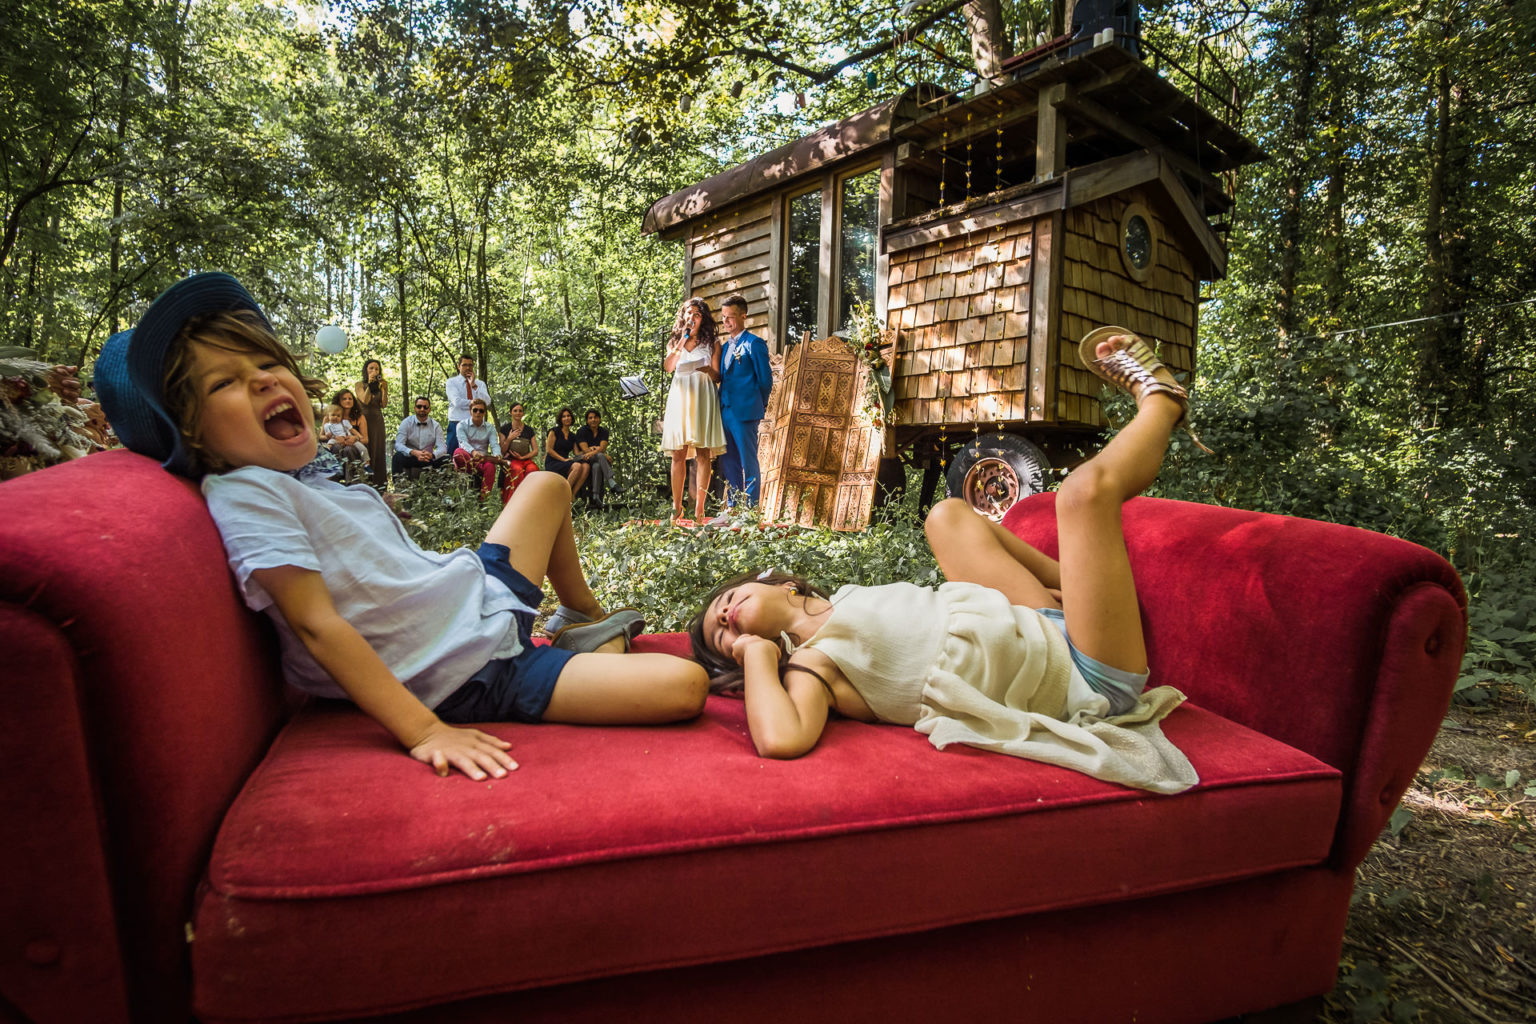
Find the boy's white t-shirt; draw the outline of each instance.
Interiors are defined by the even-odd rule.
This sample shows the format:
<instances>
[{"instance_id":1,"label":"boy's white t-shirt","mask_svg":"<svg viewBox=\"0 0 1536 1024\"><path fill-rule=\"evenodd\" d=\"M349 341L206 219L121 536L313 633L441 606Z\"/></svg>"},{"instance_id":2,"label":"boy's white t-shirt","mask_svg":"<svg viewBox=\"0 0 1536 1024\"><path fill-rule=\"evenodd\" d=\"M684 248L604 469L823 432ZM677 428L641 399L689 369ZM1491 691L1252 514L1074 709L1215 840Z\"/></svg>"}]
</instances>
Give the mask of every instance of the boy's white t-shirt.
<instances>
[{"instance_id":1,"label":"boy's white t-shirt","mask_svg":"<svg viewBox=\"0 0 1536 1024\"><path fill-rule=\"evenodd\" d=\"M467 547L444 554L421 550L375 490L363 485L344 487L330 480L303 482L279 471L244 466L226 474L205 476L201 489L221 535L230 566L247 607L267 613L278 630L284 674L295 687L318 696L340 698L347 696L307 650L267 593L251 575L254 570L290 565L320 572L339 614L358 630L397 678L429 708L435 707L492 659L512 657L522 649L511 613L530 610L500 581L488 575L478 555Z\"/></svg>"}]
</instances>

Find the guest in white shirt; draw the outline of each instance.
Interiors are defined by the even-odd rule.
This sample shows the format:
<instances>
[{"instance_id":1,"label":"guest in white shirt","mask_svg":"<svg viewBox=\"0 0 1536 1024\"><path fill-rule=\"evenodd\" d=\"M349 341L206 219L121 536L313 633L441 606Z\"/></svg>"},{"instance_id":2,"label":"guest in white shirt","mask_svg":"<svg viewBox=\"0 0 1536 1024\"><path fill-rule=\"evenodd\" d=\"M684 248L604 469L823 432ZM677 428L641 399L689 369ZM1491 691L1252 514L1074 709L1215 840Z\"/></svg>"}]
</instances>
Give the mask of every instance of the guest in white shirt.
<instances>
[{"instance_id":1,"label":"guest in white shirt","mask_svg":"<svg viewBox=\"0 0 1536 1024\"><path fill-rule=\"evenodd\" d=\"M460 356L458 361L459 375L449 379L445 386L448 402L448 423L447 448L450 452L459 447L457 433L460 425L469 421L471 404L477 399L489 406L490 396L484 382L476 378L474 358L466 353Z\"/></svg>"},{"instance_id":2,"label":"guest in white shirt","mask_svg":"<svg viewBox=\"0 0 1536 1024\"><path fill-rule=\"evenodd\" d=\"M430 414L430 400L424 396L417 396L414 402L415 415L406 417L398 427L392 463L392 472L398 475L403 472L414 473L429 466L436 468L450 464L445 440L441 426Z\"/></svg>"}]
</instances>

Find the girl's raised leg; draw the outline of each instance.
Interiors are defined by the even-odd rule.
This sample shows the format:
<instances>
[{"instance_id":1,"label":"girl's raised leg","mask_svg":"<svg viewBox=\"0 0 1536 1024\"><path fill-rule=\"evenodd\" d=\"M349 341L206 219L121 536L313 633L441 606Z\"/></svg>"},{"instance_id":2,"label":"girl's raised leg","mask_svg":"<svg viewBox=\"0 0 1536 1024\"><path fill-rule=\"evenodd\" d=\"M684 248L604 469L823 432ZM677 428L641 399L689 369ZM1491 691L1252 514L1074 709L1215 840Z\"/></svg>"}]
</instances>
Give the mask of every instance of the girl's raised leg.
<instances>
[{"instance_id":1,"label":"girl's raised leg","mask_svg":"<svg viewBox=\"0 0 1536 1024\"><path fill-rule=\"evenodd\" d=\"M1079 651L1112 667L1134 673L1147 671L1147 657L1137 597L1123 534L1122 505L1155 481L1173 429L1184 413L1182 403L1158 391L1143 397L1136 415L1098 454L1071 472L1059 489L1056 506L1061 558L1063 613L1070 638ZM1111 350L1108 342L1099 346L1100 356Z\"/></svg>"},{"instance_id":2,"label":"girl's raised leg","mask_svg":"<svg viewBox=\"0 0 1536 1024\"><path fill-rule=\"evenodd\" d=\"M576 724L655 724L692 719L702 712L708 688L708 677L703 667L693 661L659 653L595 653L575 655L560 673L543 720Z\"/></svg>"},{"instance_id":3,"label":"girl's raised leg","mask_svg":"<svg viewBox=\"0 0 1536 1024\"><path fill-rule=\"evenodd\" d=\"M602 609L591 591L579 562L570 515L571 492L566 480L555 473L540 471L527 475L502 510L486 537L487 542L502 544L509 549L508 564L537 586L548 578L562 604L595 618L602 616Z\"/></svg>"},{"instance_id":4,"label":"girl's raised leg","mask_svg":"<svg viewBox=\"0 0 1536 1024\"><path fill-rule=\"evenodd\" d=\"M925 522L925 533L940 568L948 580L975 583L990 587L1004 593L1014 605L1033 608L1059 608L1060 603L1053 591L1060 591L1061 575L1058 563L999 525L980 516L960 498L948 498L934 505Z\"/></svg>"}]
</instances>

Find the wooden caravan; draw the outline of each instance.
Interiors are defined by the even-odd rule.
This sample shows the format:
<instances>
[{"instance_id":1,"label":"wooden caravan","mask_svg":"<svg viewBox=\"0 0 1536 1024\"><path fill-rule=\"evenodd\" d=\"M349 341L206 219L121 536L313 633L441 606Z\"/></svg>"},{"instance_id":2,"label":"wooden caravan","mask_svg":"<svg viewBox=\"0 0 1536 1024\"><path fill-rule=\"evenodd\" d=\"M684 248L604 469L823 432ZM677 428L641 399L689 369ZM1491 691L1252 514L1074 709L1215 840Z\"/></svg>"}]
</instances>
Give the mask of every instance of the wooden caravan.
<instances>
[{"instance_id":1,"label":"wooden caravan","mask_svg":"<svg viewBox=\"0 0 1536 1024\"><path fill-rule=\"evenodd\" d=\"M1154 343L1177 375L1193 374L1200 284L1225 274L1225 231L1232 208L1232 171L1264 155L1237 130L1241 111L1233 89L1212 90L1210 64L1189 75L1126 34L1092 24L1010 61L1002 78L961 96L922 86L656 202L646 214L645 229L683 242L685 287L714 306L731 293L749 302L748 326L781 352L807 340L847 336L855 305L867 302L890 329L886 361L893 374L894 411L881 439L884 456L925 466L925 491L947 470L948 488L993 517L1040 485L1049 453L1058 458L1105 426L1097 380L1078 360L1077 341L1102 323L1123 324ZM765 440L764 478L797 472L792 448ZM802 409L806 400L797 394L774 407Z\"/></svg>"}]
</instances>

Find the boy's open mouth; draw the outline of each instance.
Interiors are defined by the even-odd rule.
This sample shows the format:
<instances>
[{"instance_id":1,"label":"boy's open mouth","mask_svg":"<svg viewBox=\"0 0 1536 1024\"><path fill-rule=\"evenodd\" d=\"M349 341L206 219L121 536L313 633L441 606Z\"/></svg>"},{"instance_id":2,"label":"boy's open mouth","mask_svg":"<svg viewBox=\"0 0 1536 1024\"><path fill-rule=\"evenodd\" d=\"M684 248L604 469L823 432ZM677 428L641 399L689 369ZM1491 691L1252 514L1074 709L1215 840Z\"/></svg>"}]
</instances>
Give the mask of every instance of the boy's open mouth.
<instances>
[{"instance_id":1,"label":"boy's open mouth","mask_svg":"<svg viewBox=\"0 0 1536 1024\"><path fill-rule=\"evenodd\" d=\"M305 428L304 421L298 408L289 401L269 412L264 423L265 431L273 438L282 441L291 440L301 435Z\"/></svg>"}]
</instances>

